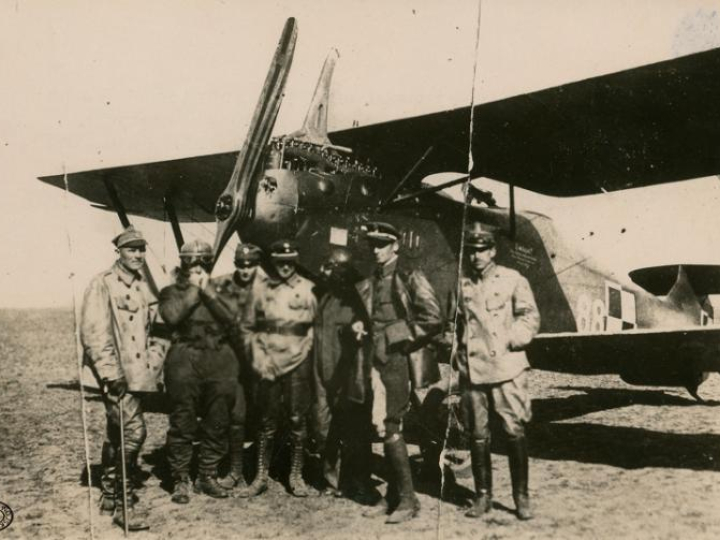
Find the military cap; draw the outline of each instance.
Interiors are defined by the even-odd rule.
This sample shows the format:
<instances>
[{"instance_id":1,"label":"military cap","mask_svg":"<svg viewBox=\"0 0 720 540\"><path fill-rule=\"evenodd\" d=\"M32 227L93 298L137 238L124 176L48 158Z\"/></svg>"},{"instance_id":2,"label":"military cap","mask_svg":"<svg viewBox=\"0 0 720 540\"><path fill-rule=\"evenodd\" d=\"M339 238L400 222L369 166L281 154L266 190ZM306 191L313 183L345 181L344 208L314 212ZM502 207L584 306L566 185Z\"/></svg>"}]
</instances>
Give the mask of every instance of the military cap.
<instances>
[{"instance_id":1,"label":"military cap","mask_svg":"<svg viewBox=\"0 0 720 540\"><path fill-rule=\"evenodd\" d=\"M481 232L479 233L470 233L466 234L464 242L464 246L473 248L486 249L495 247L495 243L494 234L487 232Z\"/></svg>"},{"instance_id":2,"label":"military cap","mask_svg":"<svg viewBox=\"0 0 720 540\"><path fill-rule=\"evenodd\" d=\"M127 247L144 247L147 243L141 232L130 225L121 233L112 240L113 244L118 248Z\"/></svg>"},{"instance_id":3,"label":"military cap","mask_svg":"<svg viewBox=\"0 0 720 540\"><path fill-rule=\"evenodd\" d=\"M366 234L369 239L380 241L388 242L388 243L397 241L399 239L400 235L398 231L393 225L383 222L371 222L367 224L367 232Z\"/></svg>"},{"instance_id":4,"label":"military cap","mask_svg":"<svg viewBox=\"0 0 720 540\"><path fill-rule=\"evenodd\" d=\"M479 222L473 222L468 228L465 233L464 244L467 247L482 249L486 249L495 247L495 238L493 232L483 227L483 225Z\"/></svg>"},{"instance_id":5,"label":"military cap","mask_svg":"<svg viewBox=\"0 0 720 540\"><path fill-rule=\"evenodd\" d=\"M180 258L189 257L213 257L213 250L211 244L199 239L195 239L183 244L180 251Z\"/></svg>"},{"instance_id":6,"label":"military cap","mask_svg":"<svg viewBox=\"0 0 720 540\"><path fill-rule=\"evenodd\" d=\"M274 242L270 247L270 255L273 260L294 260L298 258L299 254L297 244L293 240L284 239Z\"/></svg>"},{"instance_id":7,"label":"military cap","mask_svg":"<svg viewBox=\"0 0 720 540\"><path fill-rule=\"evenodd\" d=\"M259 263L261 256L261 249L256 245L248 243L242 243L237 246L235 253L234 260L235 265L244 267L253 266Z\"/></svg>"}]
</instances>

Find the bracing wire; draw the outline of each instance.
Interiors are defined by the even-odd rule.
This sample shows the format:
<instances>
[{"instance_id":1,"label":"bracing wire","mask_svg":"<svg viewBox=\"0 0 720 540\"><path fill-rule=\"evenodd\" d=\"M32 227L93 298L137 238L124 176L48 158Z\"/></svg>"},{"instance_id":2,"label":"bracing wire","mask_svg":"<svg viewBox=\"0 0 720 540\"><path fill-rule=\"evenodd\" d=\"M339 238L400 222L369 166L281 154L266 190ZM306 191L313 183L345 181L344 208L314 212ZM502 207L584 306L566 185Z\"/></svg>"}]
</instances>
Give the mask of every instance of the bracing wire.
<instances>
[{"instance_id":1,"label":"bracing wire","mask_svg":"<svg viewBox=\"0 0 720 540\"><path fill-rule=\"evenodd\" d=\"M451 358L457 353L457 335L455 331L457 327L462 288L461 284L462 274L462 263L464 259L464 243L468 210L470 202L470 193L471 173L474 167L473 152L473 146L475 111L475 82L477 77L481 22L482 18L482 0L478 0L477 19L473 59L473 69L471 85L469 126L468 135L468 156L467 179L463 184L463 207L460 234L460 242L456 278L455 301L453 317L453 324ZM436 536L440 537L440 517L442 502L442 496L445 486L445 456L451 429L453 425L452 416L456 413L452 407L448 412L448 419L445 436L439 462L441 473L441 495L437 507ZM453 372L451 368L448 391L453 387Z\"/></svg>"},{"instance_id":2,"label":"bracing wire","mask_svg":"<svg viewBox=\"0 0 720 540\"><path fill-rule=\"evenodd\" d=\"M86 471L87 477L88 499L88 519L90 538L94 538L92 483L89 441L87 422L86 401L83 380L83 350L80 338L80 332L78 307L76 299L75 278L72 243L68 222L68 210L69 188L67 174L63 164L63 176L65 191L64 205L65 215L66 235L70 264L70 279L73 304L74 331L78 376L78 381L80 393L80 407L83 432Z\"/></svg>"}]
</instances>

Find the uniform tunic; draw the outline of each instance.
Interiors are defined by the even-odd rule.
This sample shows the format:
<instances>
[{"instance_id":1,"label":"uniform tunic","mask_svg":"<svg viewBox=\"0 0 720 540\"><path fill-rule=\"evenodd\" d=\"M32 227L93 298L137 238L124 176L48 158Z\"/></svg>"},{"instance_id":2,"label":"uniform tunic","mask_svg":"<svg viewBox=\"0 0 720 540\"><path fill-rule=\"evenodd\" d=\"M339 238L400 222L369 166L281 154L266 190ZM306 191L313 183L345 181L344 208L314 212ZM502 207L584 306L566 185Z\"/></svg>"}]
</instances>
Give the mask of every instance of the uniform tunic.
<instances>
[{"instance_id":1,"label":"uniform tunic","mask_svg":"<svg viewBox=\"0 0 720 540\"><path fill-rule=\"evenodd\" d=\"M306 437L306 418L311 399L311 363L308 358L313 344L314 333L312 326L317 310L317 303L312 282L296 274L285 281L269 277L256 279L251 298L245 309L242 325L242 331L246 352L251 359L253 369L260 378L257 403L261 416L261 424L264 435L273 438L282 413L281 407L284 400L290 416L291 435L296 444L303 444Z\"/></svg>"},{"instance_id":2,"label":"uniform tunic","mask_svg":"<svg viewBox=\"0 0 720 540\"><path fill-rule=\"evenodd\" d=\"M539 329L539 313L528 281L516 271L493 263L484 270L480 279L461 278L461 299L458 305L458 366L462 380L468 384L491 384L511 380L529 367L524 349L531 341Z\"/></svg>"},{"instance_id":3,"label":"uniform tunic","mask_svg":"<svg viewBox=\"0 0 720 540\"><path fill-rule=\"evenodd\" d=\"M478 278L463 277L460 284L461 296L458 305L457 329L458 347L457 362L462 390L461 402L464 416L475 439L486 439L490 436L489 423L489 411L494 410L500 418L504 430L509 436L518 437L524 433L524 424L531 419L531 403L528 389L527 370L529 366L524 349L531 341L539 329L540 319L533 295L527 280L514 270L491 263Z\"/></svg>"},{"instance_id":4,"label":"uniform tunic","mask_svg":"<svg viewBox=\"0 0 720 540\"><path fill-rule=\"evenodd\" d=\"M402 278L397 268L397 258L376 269L375 275L364 280L356 285L372 322L372 356L371 385L373 393L373 424L380 435L388 437L400 432L402 420L409 407L410 391L410 379L409 362L414 354L423 353L418 351L408 354L414 341L440 330L441 322L440 307L432 287L422 272L414 271Z\"/></svg>"},{"instance_id":5,"label":"uniform tunic","mask_svg":"<svg viewBox=\"0 0 720 540\"><path fill-rule=\"evenodd\" d=\"M91 281L84 295L80 332L86 363L90 365L101 387L107 420L106 438L103 444L102 461L103 471L101 481L103 493L109 497L113 496L117 474L116 467L120 454L120 401L123 407L125 451L131 464L136 460L146 436L146 429L141 400L137 392L157 392L159 374L162 368L167 348L167 340L150 335L157 317L157 300L143 277L139 274L128 270L117 261L109 270L95 276ZM105 383L123 378L127 381L129 391L121 398L107 394Z\"/></svg>"},{"instance_id":6,"label":"uniform tunic","mask_svg":"<svg viewBox=\"0 0 720 540\"><path fill-rule=\"evenodd\" d=\"M158 301L141 275L128 270L117 261L111 269L94 277L85 292L82 311L81 336L86 360L91 366L101 382L116 380L124 376L131 392L153 392L158 390L159 375L163 364L167 344L164 340L151 336L150 330L157 317Z\"/></svg>"},{"instance_id":7,"label":"uniform tunic","mask_svg":"<svg viewBox=\"0 0 720 540\"><path fill-rule=\"evenodd\" d=\"M313 291L313 283L297 274L293 274L286 282L269 277L256 279L251 300L245 308L242 324L243 336L247 353L251 359L254 371L263 379L273 380L291 371L307 358L313 343L313 330L312 326L317 310L317 301Z\"/></svg>"}]
</instances>

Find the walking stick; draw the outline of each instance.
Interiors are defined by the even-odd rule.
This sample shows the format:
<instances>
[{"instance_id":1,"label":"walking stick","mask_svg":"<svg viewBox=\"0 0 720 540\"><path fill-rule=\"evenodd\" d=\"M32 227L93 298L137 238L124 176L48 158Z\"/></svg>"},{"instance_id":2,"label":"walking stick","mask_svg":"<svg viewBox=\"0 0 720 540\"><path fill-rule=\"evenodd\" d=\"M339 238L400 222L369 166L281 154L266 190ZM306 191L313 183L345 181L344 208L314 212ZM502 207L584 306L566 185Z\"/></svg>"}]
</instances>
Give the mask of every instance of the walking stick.
<instances>
[{"instance_id":1,"label":"walking stick","mask_svg":"<svg viewBox=\"0 0 720 540\"><path fill-rule=\"evenodd\" d=\"M118 397L120 424L120 448L122 465L121 466L122 486L123 508L123 514L124 536L127 537L129 533L127 498L127 487L126 482L127 482L126 459L125 447L124 426L124 412L122 396Z\"/></svg>"}]
</instances>

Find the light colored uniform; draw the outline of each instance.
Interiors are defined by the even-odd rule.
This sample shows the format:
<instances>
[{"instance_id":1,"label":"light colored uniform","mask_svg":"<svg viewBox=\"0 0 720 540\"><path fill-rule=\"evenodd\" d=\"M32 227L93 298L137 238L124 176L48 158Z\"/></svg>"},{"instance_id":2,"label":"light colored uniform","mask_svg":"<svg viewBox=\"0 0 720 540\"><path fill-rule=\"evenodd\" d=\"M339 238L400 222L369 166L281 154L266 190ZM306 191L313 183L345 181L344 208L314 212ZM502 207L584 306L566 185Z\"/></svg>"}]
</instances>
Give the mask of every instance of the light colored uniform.
<instances>
[{"instance_id":1,"label":"light colored uniform","mask_svg":"<svg viewBox=\"0 0 720 540\"><path fill-rule=\"evenodd\" d=\"M143 277L124 268L120 263L116 262L111 269L95 276L90 283L84 295L80 333L84 351L84 361L91 367L103 391L103 401L106 409L107 427L102 456L103 473L101 481L104 496L113 497L116 475L116 467L120 445L120 416L119 401L123 404L125 451L131 465L135 462L146 436L146 429L140 397L135 393L157 391L159 378L169 343L166 339L151 336L151 330L158 313L157 300ZM108 393L104 384L125 377L128 384L128 392L120 399Z\"/></svg>"},{"instance_id":2,"label":"light colored uniform","mask_svg":"<svg viewBox=\"0 0 720 540\"><path fill-rule=\"evenodd\" d=\"M488 410L491 406L502 420L504 429L508 434L516 435L522 432L524 423L531 419L531 403L527 385L527 370L529 366L524 349L538 332L540 322L539 313L530 286L526 279L515 270L491 263L483 272L480 278L461 277L461 297L458 303L458 342L457 361L463 393L463 402L465 414L474 418L473 429L477 438L489 437L488 424Z\"/></svg>"},{"instance_id":3,"label":"light colored uniform","mask_svg":"<svg viewBox=\"0 0 720 540\"><path fill-rule=\"evenodd\" d=\"M129 272L117 261L111 269L94 277L85 293L82 312L81 337L84 348L86 362L91 366L101 382L116 380L124 375L130 392L152 392L158 390L159 377L167 347L168 341L150 336L150 330L157 317L158 308L157 299L142 276Z\"/></svg>"},{"instance_id":4,"label":"light colored uniform","mask_svg":"<svg viewBox=\"0 0 720 540\"><path fill-rule=\"evenodd\" d=\"M287 282L257 275L250 301L246 304L242 324L242 332L247 354L251 360L254 371L263 379L273 380L293 370L308 357L313 344L313 323L317 310L317 301L313 291L313 283L295 273Z\"/></svg>"}]
</instances>

